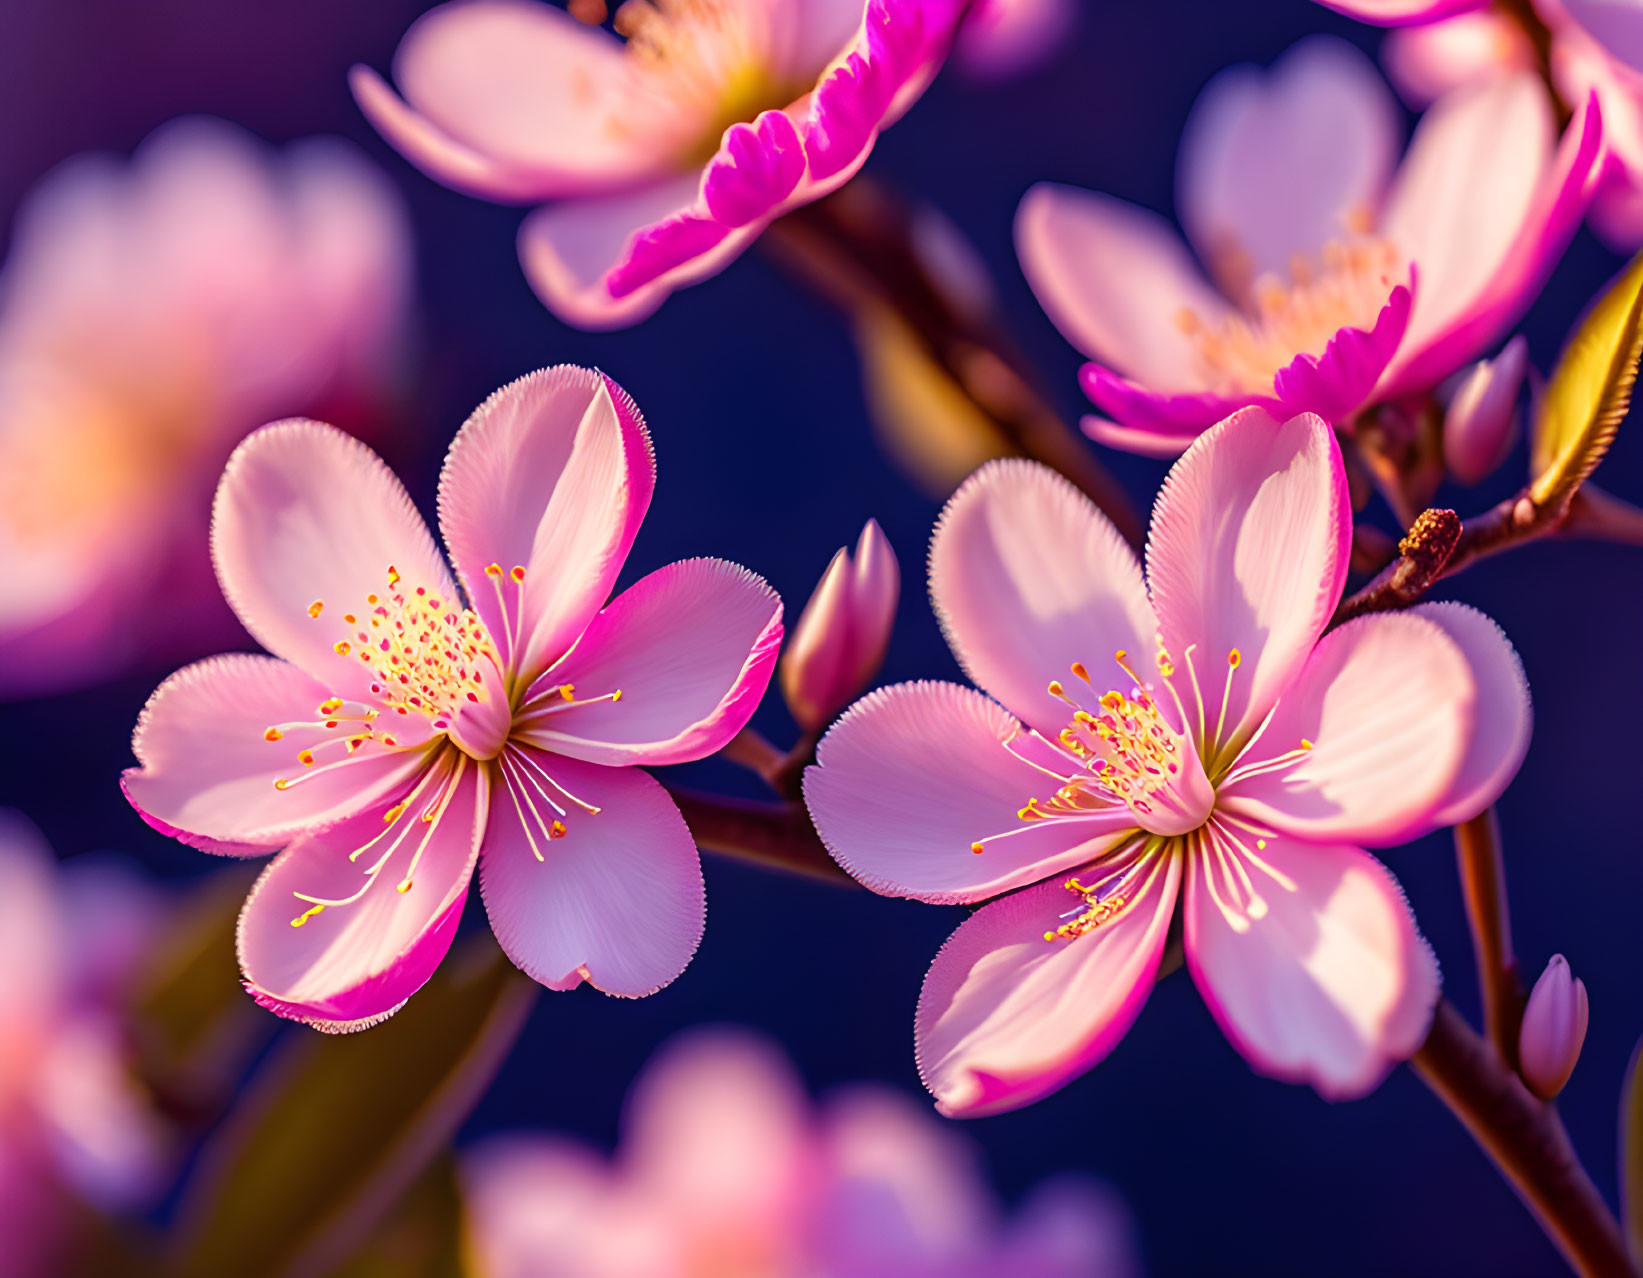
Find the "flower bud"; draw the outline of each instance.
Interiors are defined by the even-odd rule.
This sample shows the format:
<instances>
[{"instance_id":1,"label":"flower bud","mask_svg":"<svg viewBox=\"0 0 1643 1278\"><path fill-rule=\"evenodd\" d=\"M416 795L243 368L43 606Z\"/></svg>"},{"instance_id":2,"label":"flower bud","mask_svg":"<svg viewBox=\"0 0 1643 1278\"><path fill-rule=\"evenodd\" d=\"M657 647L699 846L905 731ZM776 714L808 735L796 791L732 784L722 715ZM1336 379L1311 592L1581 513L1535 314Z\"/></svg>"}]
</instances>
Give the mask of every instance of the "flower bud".
<instances>
[{"instance_id":1,"label":"flower bud","mask_svg":"<svg viewBox=\"0 0 1643 1278\"><path fill-rule=\"evenodd\" d=\"M806 731L819 728L875 676L887 647L899 595L899 567L893 551L875 520L867 521L852 556L847 547L838 550L803 611L780 663L782 691L796 720Z\"/></svg>"},{"instance_id":2,"label":"flower bud","mask_svg":"<svg viewBox=\"0 0 1643 1278\"><path fill-rule=\"evenodd\" d=\"M1518 420L1517 401L1527 367L1527 345L1521 334L1514 337L1493 360L1482 360L1459 376L1446 413L1443 434L1443 449L1446 467L1460 483L1471 485L1487 477L1505 458L1515 441Z\"/></svg>"},{"instance_id":3,"label":"flower bud","mask_svg":"<svg viewBox=\"0 0 1643 1278\"><path fill-rule=\"evenodd\" d=\"M1588 998L1583 982L1573 977L1565 958L1555 954L1532 990L1525 1009L1519 1036L1520 1072L1531 1090L1542 1099L1550 1100L1562 1090L1571 1075L1580 1054L1588 1024Z\"/></svg>"}]
</instances>

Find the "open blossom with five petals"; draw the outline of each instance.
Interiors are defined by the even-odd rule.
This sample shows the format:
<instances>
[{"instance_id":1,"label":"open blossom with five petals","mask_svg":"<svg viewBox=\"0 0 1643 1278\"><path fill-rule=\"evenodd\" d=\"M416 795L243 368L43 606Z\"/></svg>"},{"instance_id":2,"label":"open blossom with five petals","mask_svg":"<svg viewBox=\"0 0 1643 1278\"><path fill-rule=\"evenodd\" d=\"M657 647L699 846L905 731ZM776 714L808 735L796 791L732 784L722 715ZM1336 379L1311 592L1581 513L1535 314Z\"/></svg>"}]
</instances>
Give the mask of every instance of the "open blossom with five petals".
<instances>
[{"instance_id":1,"label":"open blossom with five petals","mask_svg":"<svg viewBox=\"0 0 1643 1278\"><path fill-rule=\"evenodd\" d=\"M239 954L247 987L263 1006L332 1031L363 1027L391 1013L428 979L451 943L475 869L496 939L519 968L552 989L588 982L611 994L643 996L672 981L687 964L702 934L704 905L698 854L678 810L660 784L636 766L701 759L743 728L770 679L782 633L780 600L758 576L718 559L685 560L653 572L605 604L650 501L655 473L648 435L633 401L601 374L564 366L530 375L493 394L456 436L440 481L439 514L455 577L396 478L369 449L324 424L292 420L258 430L231 457L214 503L212 551L224 593L249 631L274 655L225 655L182 669L154 693L137 727L125 794L150 824L204 849L239 856L281 851L256 884L240 917Z\"/></svg>"},{"instance_id":2,"label":"open blossom with five petals","mask_svg":"<svg viewBox=\"0 0 1643 1278\"><path fill-rule=\"evenodd\" d=\"M663 1048L640 1075L626 1108L621 1146L611 1160L563 1137L522 1133L492 1138L463 1159L474 1278L1125 1278L1138 1272L1127 1212L1109 1191L1081 1177L1059 1177L1036 1188L1012 1218L1001 1212L965 1139L897 1091L859 1086L812 1106L788 1063L765 1041L723 1029L695 1032Z\"/></svg>"},{"instance_id":3,"label":"open blossom with five petals","mask_svg":"<svg viewBox=\"0 0 1643 1278\"><path fill-rule=\"evenodd\" d=\"M1527 688L1514 652L1487 617L1452 602L1363 617L1324 634L1345 582L1352 530L1346 481L1333 431L1315 415L1279 422L1251 407L1202 435L1172 468L1153 514L1145 572L1111 524L1067 482L1037 464L1009 460L986 465L952 497L937 526L930 556L932 600L959 661L984 693L948 683L906 683L870 694L838 720L805 777L805 796L819 832L842 866L874 891L935 902L989 902L958 928L928 972L915 1023L920 1071L945 1113L976 1116L1040 1099L1085 1071L1114 1048L1147 999L1178 909L1187 966L1221 1028L1258 1071L1343 1098L1363 1094L1424 1039L1438 990L1438 970L1395 881L1361 846L1391 844L1476 814L1496 797L1520 764L1530 731Z\"/></svg>"},{"instance_id":4,"label":"open blossom with five petals","mask_svg":"<svg viewBox=\"0 0 1643 1278\"><path fill-rule=\"evenodd\" d=\"M615 20L627 43L537 0L458 0L425 14L408 32L395 55L394 74L403 98L367 67L353 70L352 88L363 110L389 141L433 178L477 195L508 202L546 202L521 227L518 253L532 285L550 309L571 324L596 329L629 325L652 313L673 290L715 274L749 246L775 217L842 186L864 163L878 136L921 95L946 56L965 6L958 0L627 0Z\"/></svg>"},{"instance_id":5,"label":"open blossom with five petals","mask_svg":"<svg viewBox=\"0 0 1643 1278\"><path fill-rule=\"evenodd\" d=\"M1057 326L1093 361L1082 370L1084 389L1112 421L1091 417L1085 428L1103 443L1161 455L1179 453L1197 433L1236 408L1257 403L1281 417L1308 410L1344 426L1366 404L1429 389L1488 346L1528 305L1583 217L1601 144L1597 106L1582 110L1558 143L1550 99L1537 78L1525 73L1446 97L1421 122L1397 171L1397 113L1391 93L1364 56L1340 41L1316 36L1296 46L1267 74L1245 66L1222 73L1200 96L1183 137L1178 174L1181 218L1208 278L1172 229L1157 214L1096 193L1043 184L1028 192L1017 218L1017 249L1030 283Z\"/></svg>"},{"instance_id":6,"label":"open blossom with five petals","mask_svg":"<svg viewBox=\"0 0 1643 1278\"><path fill-rule=\"evenodd\" d=\"M1604 151L1600 179L1589 211L1592 228L1616 249L1630 252L1643 243L1643 6L1623 0L1533 0L1532 11L1549 36L1546 56L1559 93L1574 103L1594 94L1604 115ZM1535 42L1512 11L1477 0L1435 4L1430 0L1323 0L1329 6L1367 23L1396 26L1383 46L1383 59L1394 82L1411 105L1422 106L1439 94L1464 84L1484 82L1538 65Z\"/></svg>"}]
</instances>

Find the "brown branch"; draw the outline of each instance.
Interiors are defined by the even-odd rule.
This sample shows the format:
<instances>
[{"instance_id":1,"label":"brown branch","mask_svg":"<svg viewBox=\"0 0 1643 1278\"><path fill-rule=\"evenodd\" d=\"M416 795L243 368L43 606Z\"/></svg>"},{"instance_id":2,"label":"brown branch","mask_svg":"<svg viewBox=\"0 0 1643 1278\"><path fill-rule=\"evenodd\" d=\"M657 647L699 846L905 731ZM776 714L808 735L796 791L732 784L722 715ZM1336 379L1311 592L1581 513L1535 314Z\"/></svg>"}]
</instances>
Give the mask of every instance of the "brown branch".
<instances>
[{"instance_id":1,"label":"brown branch","mask_svg":"<svg viewBox=\"0 0 1643 1278\"><path fill-rule=\"evenodd\" d=\"M1491 1048L1445 1000L1439 1003L1428 1039L1409 1062L1416 1073L1463 1123L1508 1180L1577 1273L1590 1278L1637 1278L1618 1224L1576 1156L1555 1107L1537 1100Z\"/></svg>"},{"instance_id":2,"label":"brown branch","mask_svg":"<svg viewBox=\"0 0 1643 1278\"><path fill-rule=\"evenodd\" d=\"M854 881L834 862L813 827L802 803L789 801L778 803L733 799L670 786L669 792L678 806L698 845L703 849L767 868L781 870L843 886L854 886Z\"/></svg>"},{"instance_id":3,"label":"brown branch","mask_svg":"<svg viewBox=\"0 0 1643 1278\"><path fill-rule=\"evenodd\" d=\"M1363 588L1340 602L1331 622L1332 627L1366 614L1407 607L1418 601L1436 580L1444 575L1463 533L1462 521L1454 511L1445 509L1427 509L1417 516L1405 537L1398 544L1399 556Z\"/></svg>"},{"instance_id":4,"label":"brown branch","mask_svg":"<svg viewBox=\"0 0 1643 1278\"><path fill-rule=\"evenodd\" d=\"M991 318L957 304L924 267L909 209L860 174L839 192L790 213L769 227L762 241L798 279L852 315L879 304L890 307L918 336L930 357L998 429L1014 452L1050 465L1086 493L1134 546L1140 544L1142 524L1120 487L1098 462L1089 445L1066 424L1035 388L1027 363Z\"/></svg>"},{"instance_id":5,"label":"brown branch","mask_svg":"<svg viewBox=\"0 0 1643 1278\"><path fill-rule=\"evenodd\" d=\"M1457 860L1468 919L1472 933L1484 1013L1485 1033L1503 1060L1514 1072L1518 1067L1518 1038L1525 1000L1512 947L1504 867L1502 862L1499 828L1493 807L1453 829Z\"/></svg>"}]
</instances>

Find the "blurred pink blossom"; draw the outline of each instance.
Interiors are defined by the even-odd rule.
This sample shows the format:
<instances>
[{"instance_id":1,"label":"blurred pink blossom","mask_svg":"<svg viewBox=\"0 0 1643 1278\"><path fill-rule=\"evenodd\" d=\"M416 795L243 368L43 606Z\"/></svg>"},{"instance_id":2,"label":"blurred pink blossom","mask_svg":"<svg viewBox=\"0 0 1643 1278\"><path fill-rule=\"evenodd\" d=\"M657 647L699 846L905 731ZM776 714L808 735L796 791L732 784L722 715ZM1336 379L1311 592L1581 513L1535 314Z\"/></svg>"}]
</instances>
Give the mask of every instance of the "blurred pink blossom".
<instances>
[{"instance_id":1,"label":"blurred pink blossom","mask_svg":"<svg viewBox=\"0 0 1643 1278\"><path fill-rule=\"evenodd\" d=\"M812 1107L787 1062L762 1040L723 1030L696 1032L664 1048L635 1083L616 1156L611 1161L563 1138L519 1135L494 1139L468 1155L464 1175L475 1278L1128 1278L1138 1272L1127 1213L1107 1190L1072 1176L1041 1185L1012 1219L1000 1212L969 1142L890 1089L859 1087Z\"/></svg>"},{"instance_id":2,"label":"blurred pink blossom","mask_svg":"<svg viewBox=\"0 0 1643 1278\"><path fill-rule=\"evenodd\" d=\"M1454 602L1361 617L1324 634L1347 577L1352 510L1335 433L1311 414L1280 423L1250 407L1201 435L1169 472L1153 514L1145 570L1108 520L1066 481L1035 462L988 463L953 496L938 521L930 553L931 595L954 654L981 691L939 681L902 684L870 693L835 723L805 776L805 796L819 833L841 865L873 891L935 903L986 903L954 932L927 974L914 1026L920 1072L944 1113L971 1117L1011 1109L1048 1095L1100 1061L1129 1029L1151 989L1179 908L1186 964L1220 1027L1257 1070L1340 1099L1363 1095L1424 1040L1438 990L1438 970L1396 882L1362 847L1395 844L1474 815L1498 796L1524 758L1530 727L1529 693L1516 655L1492 620Z\"/></svg>"},{"instance_id":3,"label":"blurred pink blossom","mask_svg":"<svg viewBox=\"0 0 1643 1278\"><path fill-rule=\"evenodd\" d=\"M702 759L744 728L772 676L782 633L780 600L761 578L724 560L691 559L660 568L606 603L650 502L656 476L649 435L631 398L601 374L567 366L534 373L496 392L457 433L439 482L439 521L456 577L396 477L365 445L316 421L285 421L254 432L228 460L212 511L212 554L225 595L246 627L273 655L223 654L180 670L155 691L137 725L125 794L150 825L204 850L245 857L281 851L252 889L240 921L239 955L248 990L271 1011L338 1033L388 1017L428 979L451 944L475 869L497 941L521 970L553 989L589 982L608 993L642 997L673 981L693 956L704 926L703 886L696 846L668 792L639 767Z\"/></svg>"},{"instance_id":4,"label":"blurred pink blossom","mask_svg":"<svg viewBox=\"0 0 1643 1278\"><path fill-rule=\"evenodd\" d=\"M103 1209L139 1207L157 1197L167 1165L167 1131L128 1069L120 1009L125 979L153 926L154 903L137 884L108 865L61 871L37 830L17 813L0 809L0 1239L4 1239L0 1268L14 1278L57 1272L72 1227L75 1196Z\"/></svg>"},{"instance_id":5,"label":"blurred pink blossom","mask_svg":"<svg viewBox=\"0 0 1643 1278\"><path fill-rule=\"evenodd\" d=\"M93 682L134 663L207 650L237 633L210 579L204 538L211 483L233 445L249 429L268 417L372 395L382 382L407 299L410 252L405 218L385 182L350 146L327 138L298 143L277 156L231 125L189 118L155 132L129 163L98 155L74 158L44 180L20 211L0 286L0 566L0 695L43 692Z\"/></svg>"},{"instance_id":6,"label":"blurred pink blossom","mask_svg":"<svg viewBox=\"0 0 1643 1278\"><path fill-rule=\"evenodd\" d=\"M1046 61L1069 38L1078 19L1079 0L976 0L960 28L953 55L958 67L977 79L999 80L1018 76Z\"/></svg>"},{"instance_id":7,"label":"blurred pink blossom","mask_svg":"<svg viewBox=\"0 0 1643 1278\"><path fill-rule=\"evenodd\" d=\"M878 670L890 638L900 591L900 571L894 552L875 519L867 521L853 552L843 547L836 553L801 615L779 666L784 697L797 722L807 731L818 728L868 685Z\"/></svg>"},{"instance_id":8,"label":"blurred pink blossom","mask_svg":"<svg viewBox=\"0 0 1643 1278\"><path fill-rule=\"evenodd\" d=\"M388 140L434 179L484 198L546 204L524 221L518 247L525 273L546 305L567 322L585 328L618 328L647 317L674 290L715 274L748 247L775 217L842 186L864 163L880 132L901 116L923 92L948 53L963 5L959 0L627 0L615 20L627 43L537 0L457 0L428 12L410 28L394 57L394 73L402 98L373 70L356 66L350 82L361 108Z\"/></svg>"},{"instance_id":9,"label":"blurred pink blossom","mask_svg":"<svg viewBox=\"0 0 1643 1278\"><path fill-rule=\"evenodd\" d=\"M1551 78L1566 101L1579 104L1594 96L1602 111L1604 147L1599 180L1589 212L1592 228L1617 251L1631 252L1643 244L1643 5L1612 0L1533 0L1533 13L1550 33L1548 56ZM1536 50L1519 22L1478 0L1465 4L1386 4L1356 0L1324 0L1329 6L1369 23L1400 26L1387 39L1382 55L1394 83L1412 105L1421 106L1439 94L1461 86L1478 84L1536 66Z\"/></svg>"},{"instance_id":10,"label":"blurred pink blossom","mask_svg":"<svg viewBox=\"0 0 1643 1278\"><path fill-rule=\"evenodd\" d=\"M1098 194L1045 183L1028 192L1017 218L1017 242L1023 269L1050 317L1093 362L1083 369L1084 389L1113 422L1091 417L1085 428L1104 443L1159 455L1177 454L1202 430L1234 409L1255 403L1282 417L1309 410L1341 425L1367 403L1431 388L1488 345L1527 307L1581 221L1601 147L1596 104L1581 111L1558 145L1549 95L1532 74L1510 76L1447 96L1423 119L1399 164L1396 102L1368 60L1344 42L1316 36L1295 46L1269 72L1243 66L1221 73L1199 97L1182 140L1177 180L1182 221L1208 279L1175 231L1156 213Z\"/></svg>"}]
</instances>

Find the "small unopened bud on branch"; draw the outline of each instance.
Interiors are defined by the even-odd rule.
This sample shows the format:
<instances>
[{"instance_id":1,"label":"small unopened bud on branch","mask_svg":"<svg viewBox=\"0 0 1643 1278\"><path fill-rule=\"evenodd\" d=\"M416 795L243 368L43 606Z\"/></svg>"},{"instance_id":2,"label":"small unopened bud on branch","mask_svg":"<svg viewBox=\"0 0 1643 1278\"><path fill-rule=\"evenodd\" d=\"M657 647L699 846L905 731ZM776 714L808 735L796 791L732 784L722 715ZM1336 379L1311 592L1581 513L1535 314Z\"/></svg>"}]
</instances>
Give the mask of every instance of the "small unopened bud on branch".
<instances>
[{"instance_id":1,"label":"small unopened bud on branch","mask_svg":"<svg viewBox=\"0 0 1643 1278\"><path fill-rule=\"evenodd\" d=\"M1584 983L1573 977L1566 959L1560 954L1553 957L1531 992L1524 1012L1519 1039L1520 1072L1531 1091L1548 1101L1562 1090L1574 1070L1582 1048L1588 1024L1588 999Z\"/></svg>"}]
</instances>

